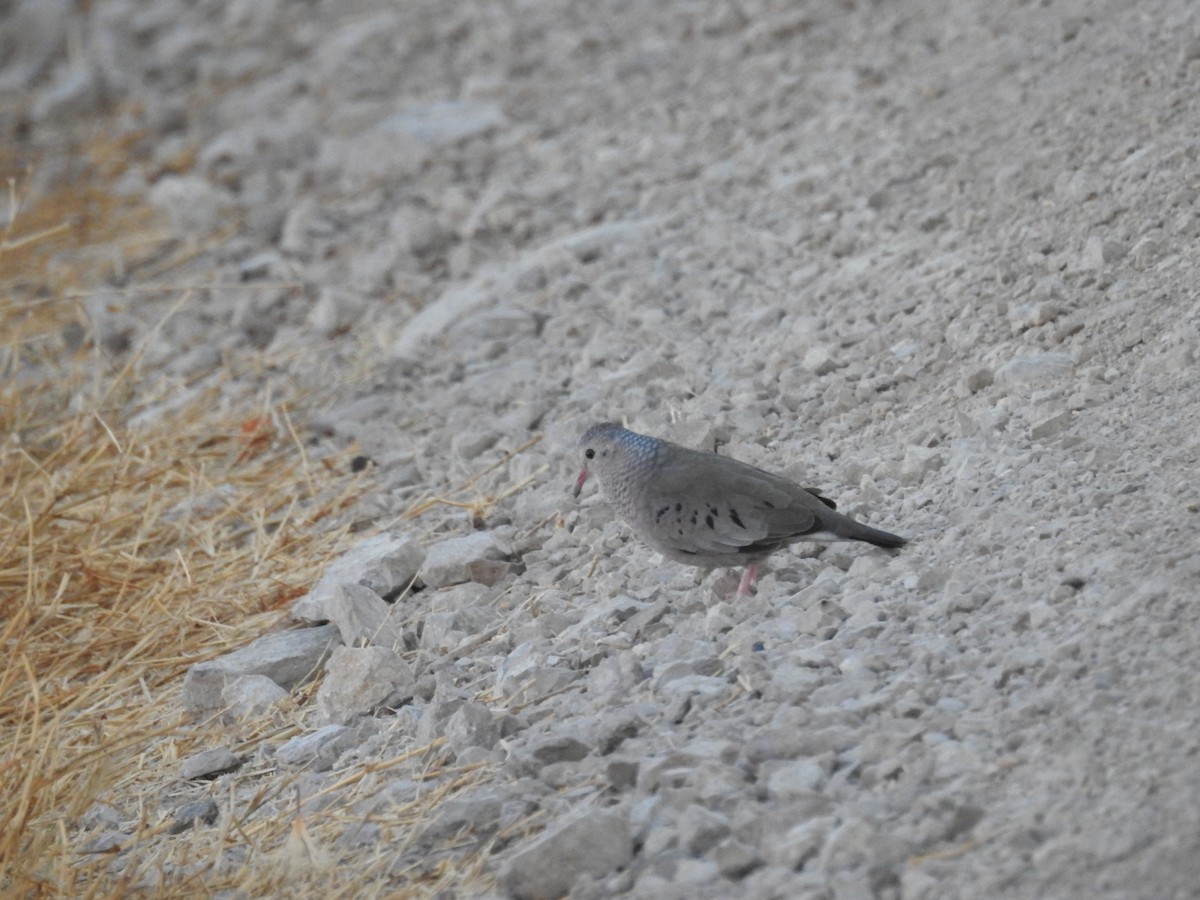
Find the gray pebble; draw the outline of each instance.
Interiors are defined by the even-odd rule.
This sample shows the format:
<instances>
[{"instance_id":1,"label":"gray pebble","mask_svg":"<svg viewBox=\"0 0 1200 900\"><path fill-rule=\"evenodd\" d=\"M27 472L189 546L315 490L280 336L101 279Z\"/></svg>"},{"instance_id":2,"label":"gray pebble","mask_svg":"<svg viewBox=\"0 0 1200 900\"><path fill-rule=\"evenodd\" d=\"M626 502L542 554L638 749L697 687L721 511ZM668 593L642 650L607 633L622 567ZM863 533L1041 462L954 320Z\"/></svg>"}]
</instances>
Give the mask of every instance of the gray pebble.
<instances>
[{"instance_id":1,"label":"gray pebble","mask_svg":"<svg viewBox=\"0 0 1200 900\"><path fill-rule=\"evenodd\" d=\"M326 604L326 610L333 623L337 625L343 644L347 647L376 646L396 650L402 649L404 641L396 613L397 606L386 604L377 593L369 588L355 584L342 584L335 589L331 598Z\"/></svg>"},{"instance_id":2,"label":"gray pebble","mask_svg":"<svg viewBox=\"0 0 1200 900\"><path fill-rule=\"evenodd\" d=\"M521 900L551 900L565 894L581 874L604 876L629 864L634 854L628 820L618 812L603 810L588 810L566 821L554 823L544 834L510 856L500 870L499 881L508 892Z\"/></svg>"},{"instance_id":3,"label":"gray pebble","mask_svg":"<svg viewBox=\"0 0 1200 900\"><path fill-rule=\"evenodd\" d=\"M191 755L182 761L180 769L180 777L185 780L192 780L211 779L223 774L233 771L241 767L244 760L226 748L215 748Z\"/></svg>"},{"instance_id":4,"label":"gray pebble","mask_svg":"<svg viewBox=\"0 0 1200 900\"><path fill-rule=\"evenodd\" d=\"M436 588L471 580L471 564L485 561L502 560L511 554L511 547L494 532L477 532L466 536L447 539L431 545L427 550L425 562L421 571L423 581L430 587Z\"/></svg>"},{"instance_id":5,"label":"gray pebble","mask_svg":"<svg viewBox=\"0 0 1200 900\"><path fill-rule=\"evenodd\" d=\"M373 646L356 648L340 646L335 649L326 664L326 675L317 693L316 702L319 719L328 724L344 723L358 715L382 708L394 708L415 694L416 683L411 668L397 653L387 647Z\"/></svg>"},{"instance_id":6,"label":"gray pebble","mask_svg":"<svg viewBox=\"0 0 1200 900\"><path fill-rule=\"evenodd\" d=\"M223 703L227 706L229 715L236 719L248 718L260 715L265 711L288 696L288 692L266 676L254 674L238 677L226 684L221 695Z\"/></svg>"},{"instance_id":7,"label":"gray pebble","mask_svg":"<svg viewBox=\"0 0 1200 900\"><path fill-rule=\"evenodd\" d=\"M168 829L168 834L179 834L194 827L196 823L212 824L218 819L219 809L215 801L209 797L204 799L190 802L183 805L174 813L173 820Z\"/></svg>"},{"instance_id":8,"label":"gray pebble","mask_svg":"<svg viewBox=\"0 0 1200 900\"><path fill-rule=\"evenodd\" d=\"M443 732L450 746L460 758L469 748L480 748L489 750L495 747L500 737L500 727L491 711L479 703L467 702L462 704L447 720Z\"/></svg>"},{"instance_id":9,"label":"gray pebble","mask_svg":"<svg viewBox=\"0 0 1200 900\"><path fill-rule=\"evenodd\" d=\"M310 733L299 735L291 739L278 748L275 755L277 760L283 765L291 767L308 767L315 771L325 771L331 768L341 754L355 745L357 736L348 728L342 725L330 724Z\"/></svg>"}]
</instances>

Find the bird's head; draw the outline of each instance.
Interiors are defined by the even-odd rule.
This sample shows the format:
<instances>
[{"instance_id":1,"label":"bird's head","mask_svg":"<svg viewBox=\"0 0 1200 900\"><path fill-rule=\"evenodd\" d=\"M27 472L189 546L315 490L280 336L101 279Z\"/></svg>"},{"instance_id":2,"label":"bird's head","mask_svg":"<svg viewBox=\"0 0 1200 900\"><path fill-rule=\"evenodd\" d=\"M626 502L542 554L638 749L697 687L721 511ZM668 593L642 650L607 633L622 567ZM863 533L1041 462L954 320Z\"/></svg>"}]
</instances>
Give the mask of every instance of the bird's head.
<instances>
[{"instance_id":1,"label":"bird's head","mask_svg":"<svg viewBox=\"0 0 1200 900\"><path fill-rule=\"evenodd\" d=\"M594 473L603 485L607 484L611 486L614 482L613 474L620 470L629 471L631 467L636 467L653 454L656 440L630 431L616 424L607 422L593 425L581 437L579 443L583 458L583 465L574 487L574 495L577 497L589 476Z\"/></svg>"}]
</instances>

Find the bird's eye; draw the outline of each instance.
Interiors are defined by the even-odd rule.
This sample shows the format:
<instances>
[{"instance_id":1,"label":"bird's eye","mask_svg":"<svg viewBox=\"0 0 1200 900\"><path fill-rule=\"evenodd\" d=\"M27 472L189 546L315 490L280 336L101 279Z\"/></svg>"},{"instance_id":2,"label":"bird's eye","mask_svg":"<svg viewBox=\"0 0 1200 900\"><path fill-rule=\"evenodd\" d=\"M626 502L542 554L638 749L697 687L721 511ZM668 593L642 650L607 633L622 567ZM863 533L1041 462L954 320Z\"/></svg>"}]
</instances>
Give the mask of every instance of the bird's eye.
<instances>
[{"instance_id":1,"label":"bird's eye","mask_svg":"<svg viewBox=\"0 0 1200 900\"><path fill-rule=\"evenodd\" d=\"M585 449L585 457L590 460L595 457L595 450L591 448Z\"/></svg>"}]
</instances>

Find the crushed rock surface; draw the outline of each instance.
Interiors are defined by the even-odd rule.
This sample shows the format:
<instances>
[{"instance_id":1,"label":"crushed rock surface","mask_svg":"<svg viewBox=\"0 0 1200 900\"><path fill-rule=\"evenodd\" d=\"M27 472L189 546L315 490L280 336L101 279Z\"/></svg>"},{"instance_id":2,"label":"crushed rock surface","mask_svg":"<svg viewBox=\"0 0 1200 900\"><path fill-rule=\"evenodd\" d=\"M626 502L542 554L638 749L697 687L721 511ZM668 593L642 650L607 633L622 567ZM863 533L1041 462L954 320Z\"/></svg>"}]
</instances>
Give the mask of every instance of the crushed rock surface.
<instances>
[{"instance_id":1,"label":"crushed rock surface","mask_svg":"<svg viewBox=\"0 0 1200 900\"><path fill-rule=\"evenodd\" d=\"M34 191L54 182L57 142L110 109L139 138L122 190L149 197L178 241L198 247L183 276L209 286L154 333L167 300L130 300L139 272L90 301L90 329L114 351L149 335L148 361L189 392L226 364L250 396L275 380L338 382L339 367L367 351L369 374L345 379L339 402L298 414L315 446L358 445L376 468L359 520L439 564L427 582L382 551L344 569L356 591L325 585L340 631L359 646L338 651L299 737L258 746L254 780L213 796L235 807L304 772L303 793L314 796L351 770L438 740L445 759L477 772L418 834L395 846L394 876L486 853L487 890L518 897L1191 897L1200 883L1200 623L1198 346L1200 342L1200 8L1186 0L926 3L382 2L243 3L106 0L55 24L59 5L7 3L0 19L34 36L0 68L0 126L45 150ZM571 500L579 433L605 419L780 471L822 489L846 511L914 541L896 556L847 545L777 554L753 597L730 603L733 581L666 563L619 528L594 490ZM398 768L374 775L372 805L324 793L322 807L351 823L332 852L344 867L389 845L368 816L428 789ZM198 700L265 716L271 685L240 669ZM423 497L448 496L470 479L481 506L402 518ZM138 814L115 799L93 825L107 835ZM207 807L180 820L214 821ZM290 789L274 812L292 814Z\"/></svg>"}]
</instances>

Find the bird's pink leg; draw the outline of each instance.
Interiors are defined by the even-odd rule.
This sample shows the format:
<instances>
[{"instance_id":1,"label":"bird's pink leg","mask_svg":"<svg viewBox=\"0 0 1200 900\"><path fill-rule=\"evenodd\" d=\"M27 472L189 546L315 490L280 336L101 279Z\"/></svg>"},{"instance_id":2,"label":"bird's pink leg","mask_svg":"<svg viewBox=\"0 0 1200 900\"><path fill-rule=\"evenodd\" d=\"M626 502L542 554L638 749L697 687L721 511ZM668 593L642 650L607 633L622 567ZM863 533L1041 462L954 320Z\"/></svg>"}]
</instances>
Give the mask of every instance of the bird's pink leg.
<instances>
[{"instance_id":1,"label":"bird's pink leg","mask_svg":"<svg viewBox=\"0 0 1200 900\"><path fill-rule=\"evenodd\" d=\"M757 563L751 563L745 569L737 590L736 599L739 600L749 595L750 591L755 585L757 577Z\"/></svg>"}]
</instances>

